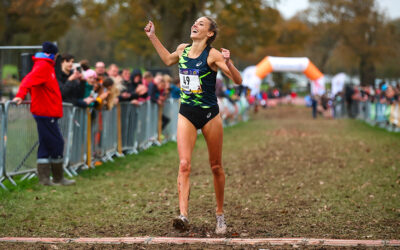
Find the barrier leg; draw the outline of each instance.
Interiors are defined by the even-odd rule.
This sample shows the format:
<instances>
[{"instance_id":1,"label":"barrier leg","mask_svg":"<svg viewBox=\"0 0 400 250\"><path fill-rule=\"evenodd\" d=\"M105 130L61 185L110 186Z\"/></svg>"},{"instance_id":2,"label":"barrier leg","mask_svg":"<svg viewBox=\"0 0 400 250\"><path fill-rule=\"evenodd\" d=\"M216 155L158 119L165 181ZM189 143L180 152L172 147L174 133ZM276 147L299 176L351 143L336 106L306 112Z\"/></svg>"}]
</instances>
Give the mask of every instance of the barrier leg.
<instances>
[{"instance_id":1,"label":"barrier leg","mask_svg":"<svg viewBox=\"0 0 400 250\"><path fill-rule=\"evenodd\" d=\"M16 182L9 176L7 174L6 178L13 184L11 185L17 186Z\"/></svg>"},{"instance_id":2,"label":"barrier leg","mask_svg":"<svg viewBox=\"0 0 400 250\"><path fill-rule=\"evenodd\" d=\"M2 183L5 179L5 177L1 177L0 180L0 188L1 186L4 190L8 191L8 190L4 184Z\"/></svg>"},{"instance_id":3,"label":"barrier leg","mask_svg":"<svg viewBox=\"0 0 400 250\"><path fill-rule=\"evenodd\" d=\"M0 187L7 191L8 191L8 190L0 180Z\"/></svg>"},{"instance_id":4,"label":"barrier leg","mask_svg":"<svg viewBox=\"0 0 400 250\"><path fill-rule=\"evenodd\" d=\"M35 177L36 177L36 174L35 173L31 173L28 178L28 180L30 180Z\"/></svg>"},{"instance_id":5,"label":"barrier leg","mask_svg":"<svg viewBox=\"0 0 400 250\"><path fill-rule=\"evenodd\" d=\"M69 169L65 167L63 167L64 171L69 177L73 177L74 176L71 172L70 170L69 172Z\"/></svg>"},{"instance_id":6,"label":"barrier leg","mask_svg":"<svg viewBox=\"0 0 400 250\"><path fill-rule=\"evenodd\" d=\"M28 173L24 175L21 179L21 181L22 181L28 178L31 174L32 173Z\"/></svg>"}]
</instances>

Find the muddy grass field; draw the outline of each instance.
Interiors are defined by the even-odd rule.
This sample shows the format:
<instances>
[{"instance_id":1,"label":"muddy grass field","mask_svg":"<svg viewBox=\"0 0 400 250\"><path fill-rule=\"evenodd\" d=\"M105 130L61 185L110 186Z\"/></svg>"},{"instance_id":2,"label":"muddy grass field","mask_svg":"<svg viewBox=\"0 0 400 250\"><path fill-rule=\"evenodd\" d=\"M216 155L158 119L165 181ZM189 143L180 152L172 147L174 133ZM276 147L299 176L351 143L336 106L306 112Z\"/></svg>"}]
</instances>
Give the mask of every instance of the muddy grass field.
<instances>
[{"instance_id":1,"label":"muddy grass field","mask_svg":"<svg viewBox=\"0 0 400 250\"><path fill-rule=\"evenodd\" d=\"M145 236L218 237L265 238L292 237L358 239L400 239L400 135L387 132L354 120L341 120L311 119L310 110L302 107L283 106L262 111L252 117L251 121L225 129L223 162L226 173L225 212L229 232L224 236L214 235L215 220L214 216L215 206L212 175L208 163L206 144L200 135L193 155L189 209L190 231L182 233L172 230L172 220L178 213L176 179L179 162L175 143L170 143L106 164L85 172L77 178L77 185L73 187L42 187L32 181L8 192L0 191L0 237L11 236L42 237L122 237ZM0 244L0 248L47 248L48 245ZM83 247L71 244L57 247L79 248ZM105 246L90 246L100 249ZM204 248L200 245L190 247Z\"/></svg>"}]
</instances>

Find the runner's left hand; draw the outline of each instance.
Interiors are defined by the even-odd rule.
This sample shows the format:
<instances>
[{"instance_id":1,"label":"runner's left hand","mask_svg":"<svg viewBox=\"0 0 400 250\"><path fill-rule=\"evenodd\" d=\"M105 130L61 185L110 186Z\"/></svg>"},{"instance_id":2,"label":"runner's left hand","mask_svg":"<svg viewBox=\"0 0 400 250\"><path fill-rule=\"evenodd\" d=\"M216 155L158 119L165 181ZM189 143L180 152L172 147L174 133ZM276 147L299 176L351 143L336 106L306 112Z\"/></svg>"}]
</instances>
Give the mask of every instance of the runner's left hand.
<instances>
[{"instance_id":1,"label":"runner's left hand","mask_svg":"<svg viewBox=\"0 0 400 250\"><path fill-rule=\"evenodd\" d=\"M224 58L226 63L229 62L230 58L230 51L226 49L223 48L222 47L221 52Z\"/></svg>"}]
</instances>

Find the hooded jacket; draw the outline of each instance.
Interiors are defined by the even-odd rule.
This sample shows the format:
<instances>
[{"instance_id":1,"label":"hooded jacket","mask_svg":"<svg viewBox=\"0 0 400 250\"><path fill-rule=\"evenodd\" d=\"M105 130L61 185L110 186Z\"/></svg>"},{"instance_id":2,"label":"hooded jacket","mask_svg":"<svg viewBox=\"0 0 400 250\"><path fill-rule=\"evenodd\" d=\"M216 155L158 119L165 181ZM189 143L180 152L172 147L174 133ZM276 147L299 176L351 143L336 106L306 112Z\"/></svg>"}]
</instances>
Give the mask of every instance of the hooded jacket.
<instances>
[{"instance_id":1,"label":"hooded jacket","mask_svg":"<svg viewBox=\"0 0 400 250\"><path fill-rule=\"evenodd\" d=\"M34 65L30 73L27 74L22 81L16 96L24 99L29 92L31 96L31 105L30 110L33 115L60 118L63 116L62 99L59 86L55 75L54 64L54 60L49 57L45 54L40 52L33 57Z\"/></svg>"}]
</instances>

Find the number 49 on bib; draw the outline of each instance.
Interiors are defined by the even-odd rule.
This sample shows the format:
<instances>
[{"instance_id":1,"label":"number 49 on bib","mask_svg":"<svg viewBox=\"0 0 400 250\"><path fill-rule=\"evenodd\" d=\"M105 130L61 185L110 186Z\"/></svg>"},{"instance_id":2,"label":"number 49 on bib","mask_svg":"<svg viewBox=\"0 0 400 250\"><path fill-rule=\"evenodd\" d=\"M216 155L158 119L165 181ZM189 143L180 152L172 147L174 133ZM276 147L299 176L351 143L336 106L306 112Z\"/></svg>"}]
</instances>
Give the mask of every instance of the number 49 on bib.
<instances>
[{"instance_id":1,"label":"number 49 on bib","mask_svg":"<svg viewBox=\"0 0 400 250\"><path fill-rule=\"evenodd\" d=\"M181 89L187 94L192 93L202 93L201 83L200 81L199 74L199 70L197 69L180 69L179 72Z\"/></svg>"}]
</instances>

